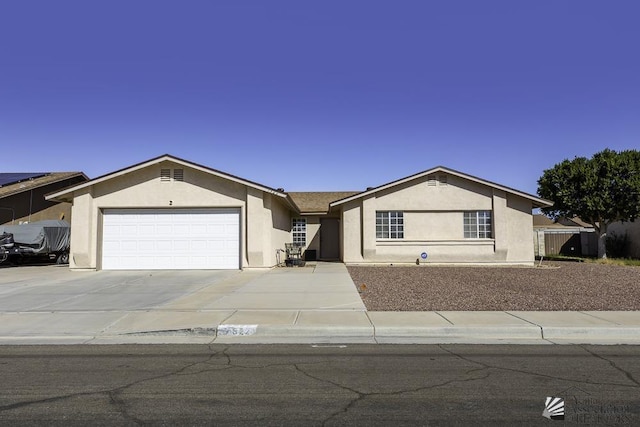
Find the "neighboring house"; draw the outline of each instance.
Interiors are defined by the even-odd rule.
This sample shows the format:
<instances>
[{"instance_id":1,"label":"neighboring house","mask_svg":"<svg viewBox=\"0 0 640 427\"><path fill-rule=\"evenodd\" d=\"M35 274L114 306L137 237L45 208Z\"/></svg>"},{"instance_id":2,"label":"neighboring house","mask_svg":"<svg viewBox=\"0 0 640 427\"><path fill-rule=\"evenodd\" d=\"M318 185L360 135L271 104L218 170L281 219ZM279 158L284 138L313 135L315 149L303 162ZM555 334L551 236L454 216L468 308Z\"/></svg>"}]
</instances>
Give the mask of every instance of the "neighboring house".
<instances>
[{"instance_id":1,"label":"neighboring house","mask_svg":"<svg viewBox=\"0 0 640 427\"><path fill-rule=\"evenodd\" d=\"M594 230L594 226L584 221L579 217L575 216L577 217L569 218L564 217L558 218L557 223L570 227L578 227L583 229L587 229Z\"/></svg>"},{"instance_id":2,"label":"neighboring house","mask_svg":"<svg viewBox=\"0 0 640 427\"><path fill-rule=\"evenodd\" d=\"M64 219L70 222L71 203L45 200L45 195L49 193L89 180L82 172L51 172L47 173L0 173L0 224L19 224L25 222L31 222L43 220L57 220Z\"/></svg>"},{"instance_id":3,"label":"neighboring house","mask_svg":"<svg viewBox=\"0 0 640 427\"><path fill-rule=\"evenodd\" d=\"M534 214L533 219L534 241L534 252L536 256L560 255L575 256L597 256L597 237L594 227L577 217L571 219L565 218L559 218L558 221L554 221L542 214Z\"/></svg>"},{"instance_id":4,"label":"neighboring house","mask_svg":"<svg viewBox=\"0 0 640 427\"><path fill-rule=\"evenodd\" d=\"M627 255L628 257L633 258L640 259L640 217L632 222L627 221L623 223L621 222L617 222L609 225L607 230L608 236L614 235L622 236L626 234L628 240Z\"/></svg>"},{"instance_id":5,"label":"neighboring house","mask_svg":"<svg viewBox=\"0 0 640 427\"><path fill-rule=\"evenodd\" d=\"M475 263L532 264L534 260L532 241L532 208L552 205L543 199L443 167L439 167L363 192L303 192L289 193L168 155L164 155L48 195L46 199L73 203L70 268L75 269L215 269L262 268L276 265L278 251L285 248L285 244L294 242L304 246L306 258L340 260L347 263L415 263L422 253L428 253L428 261L448 263Z\"/></svg>"}]
</instances>

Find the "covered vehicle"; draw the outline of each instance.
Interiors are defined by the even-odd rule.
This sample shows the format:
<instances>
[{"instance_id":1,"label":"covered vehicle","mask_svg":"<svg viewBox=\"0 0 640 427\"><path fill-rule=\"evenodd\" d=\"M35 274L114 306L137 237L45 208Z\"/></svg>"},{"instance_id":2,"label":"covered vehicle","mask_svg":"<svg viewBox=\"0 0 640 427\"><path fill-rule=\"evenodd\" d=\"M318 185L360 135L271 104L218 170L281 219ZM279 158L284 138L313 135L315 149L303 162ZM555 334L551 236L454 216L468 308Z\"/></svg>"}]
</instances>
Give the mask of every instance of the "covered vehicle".
<instances>
[{"instance_id":1,"label":"covered vehicle","mask_svg":"<svg viewBox=\"0 0 640 427\"><path fill-rule=\"evenodd\" d=\"M0 226L0 235L12 235L13 245L12 247L4 249L7 253L9 259L19 260L24 257L46 257L59 263L67 263L69 260L70 236L70 226L68 222L61 220L46 220L31 223L16 225L4 225Z\"/></svg>"}]
</instances>

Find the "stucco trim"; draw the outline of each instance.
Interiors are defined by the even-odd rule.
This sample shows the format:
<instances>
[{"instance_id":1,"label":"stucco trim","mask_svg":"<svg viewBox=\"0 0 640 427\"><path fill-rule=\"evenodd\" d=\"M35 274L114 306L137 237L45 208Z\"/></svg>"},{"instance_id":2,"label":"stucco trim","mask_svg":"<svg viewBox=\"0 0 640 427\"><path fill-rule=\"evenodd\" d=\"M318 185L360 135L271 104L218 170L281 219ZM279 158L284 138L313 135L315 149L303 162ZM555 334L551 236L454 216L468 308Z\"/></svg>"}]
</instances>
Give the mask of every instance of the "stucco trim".
<instances>
[{"instance_id":1,"label":"stucco trim","mask_svg":"<svg viewBox=\"0 0 640 427\"><path fill-rule=\"evenodd\" d=\"M477 183L531 200L533 203L534 207L549 207L553 205L553 202L549 201L527 193L517 190L489 181L448 168L442 166L438 166L431 169L382 185L330 203L330 208L336 207L349 202L375 194L377 192L389 189L423 177L434 173L441 172L449 174Z\"/></svg>"}]
</instances>

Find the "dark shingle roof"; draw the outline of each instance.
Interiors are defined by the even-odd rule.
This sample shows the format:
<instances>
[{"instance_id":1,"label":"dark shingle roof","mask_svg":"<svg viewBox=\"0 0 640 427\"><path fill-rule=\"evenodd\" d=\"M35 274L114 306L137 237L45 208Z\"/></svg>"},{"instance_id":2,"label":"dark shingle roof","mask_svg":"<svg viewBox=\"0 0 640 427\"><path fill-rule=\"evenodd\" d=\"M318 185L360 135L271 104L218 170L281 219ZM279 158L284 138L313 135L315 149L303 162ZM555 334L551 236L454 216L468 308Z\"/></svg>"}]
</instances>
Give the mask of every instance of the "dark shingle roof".
<instances>
[{"instance_id":1,"label":"dark shingle roof","mask_svg":"<svg viewBox=\"0 0 640 427\"><path fill-rule=\"evenodd\" d=\"M289 192L287 193L298 207L301 213L327 213L329 209L329 203L359 193L354 191L343 191L339 192Z\"/></svg>"},{"instance_id":2,"label":"dark shingle roof","mask_svg":"<svg viewBox=\"0 0 640 427\"><path fill-rule=\"evenodd\" d=\"M33 189L51 184L78 176L81 176L87 179L83 172L51 172L39 177L18 182L0 187L0 198L9 196Z\"/></svg>"},{"instance_id":3,"label":"dark shingle roof","mask_svg":"<svg viewBox=\"0 0 640 427\"><path fill-rule=\"evenodd\" d=\"M536 227L553 226L557 226L558 224L556 223L551 219L545 215L541 214L534 214L533 217L533 226Z\"/></svg>"}]
</instances>

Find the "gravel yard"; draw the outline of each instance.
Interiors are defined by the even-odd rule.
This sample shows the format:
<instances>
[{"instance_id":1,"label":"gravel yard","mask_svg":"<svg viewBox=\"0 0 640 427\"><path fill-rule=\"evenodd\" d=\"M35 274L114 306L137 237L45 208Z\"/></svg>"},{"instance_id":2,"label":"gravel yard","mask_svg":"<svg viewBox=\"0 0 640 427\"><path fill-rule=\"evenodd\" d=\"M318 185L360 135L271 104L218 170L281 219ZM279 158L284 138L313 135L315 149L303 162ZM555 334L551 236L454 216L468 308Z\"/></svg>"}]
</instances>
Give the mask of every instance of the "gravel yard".
<instances>
[{"instance_id":1,"label":"gravel yard","mask_svg":"<svg viewBox=\"0 0 640 427\"><path fill-rule=\"evenodd\" d=\"M415 267L349 266L348 270L355 284L361 291L361 296L368 310L373 311L575 311L596 310L600 311L613 310L617 311L640 310L640 267L609 265L589 263L557 262L546 263L541 267L453 267L427 266Z\"/></svg>"}]
</instances>

